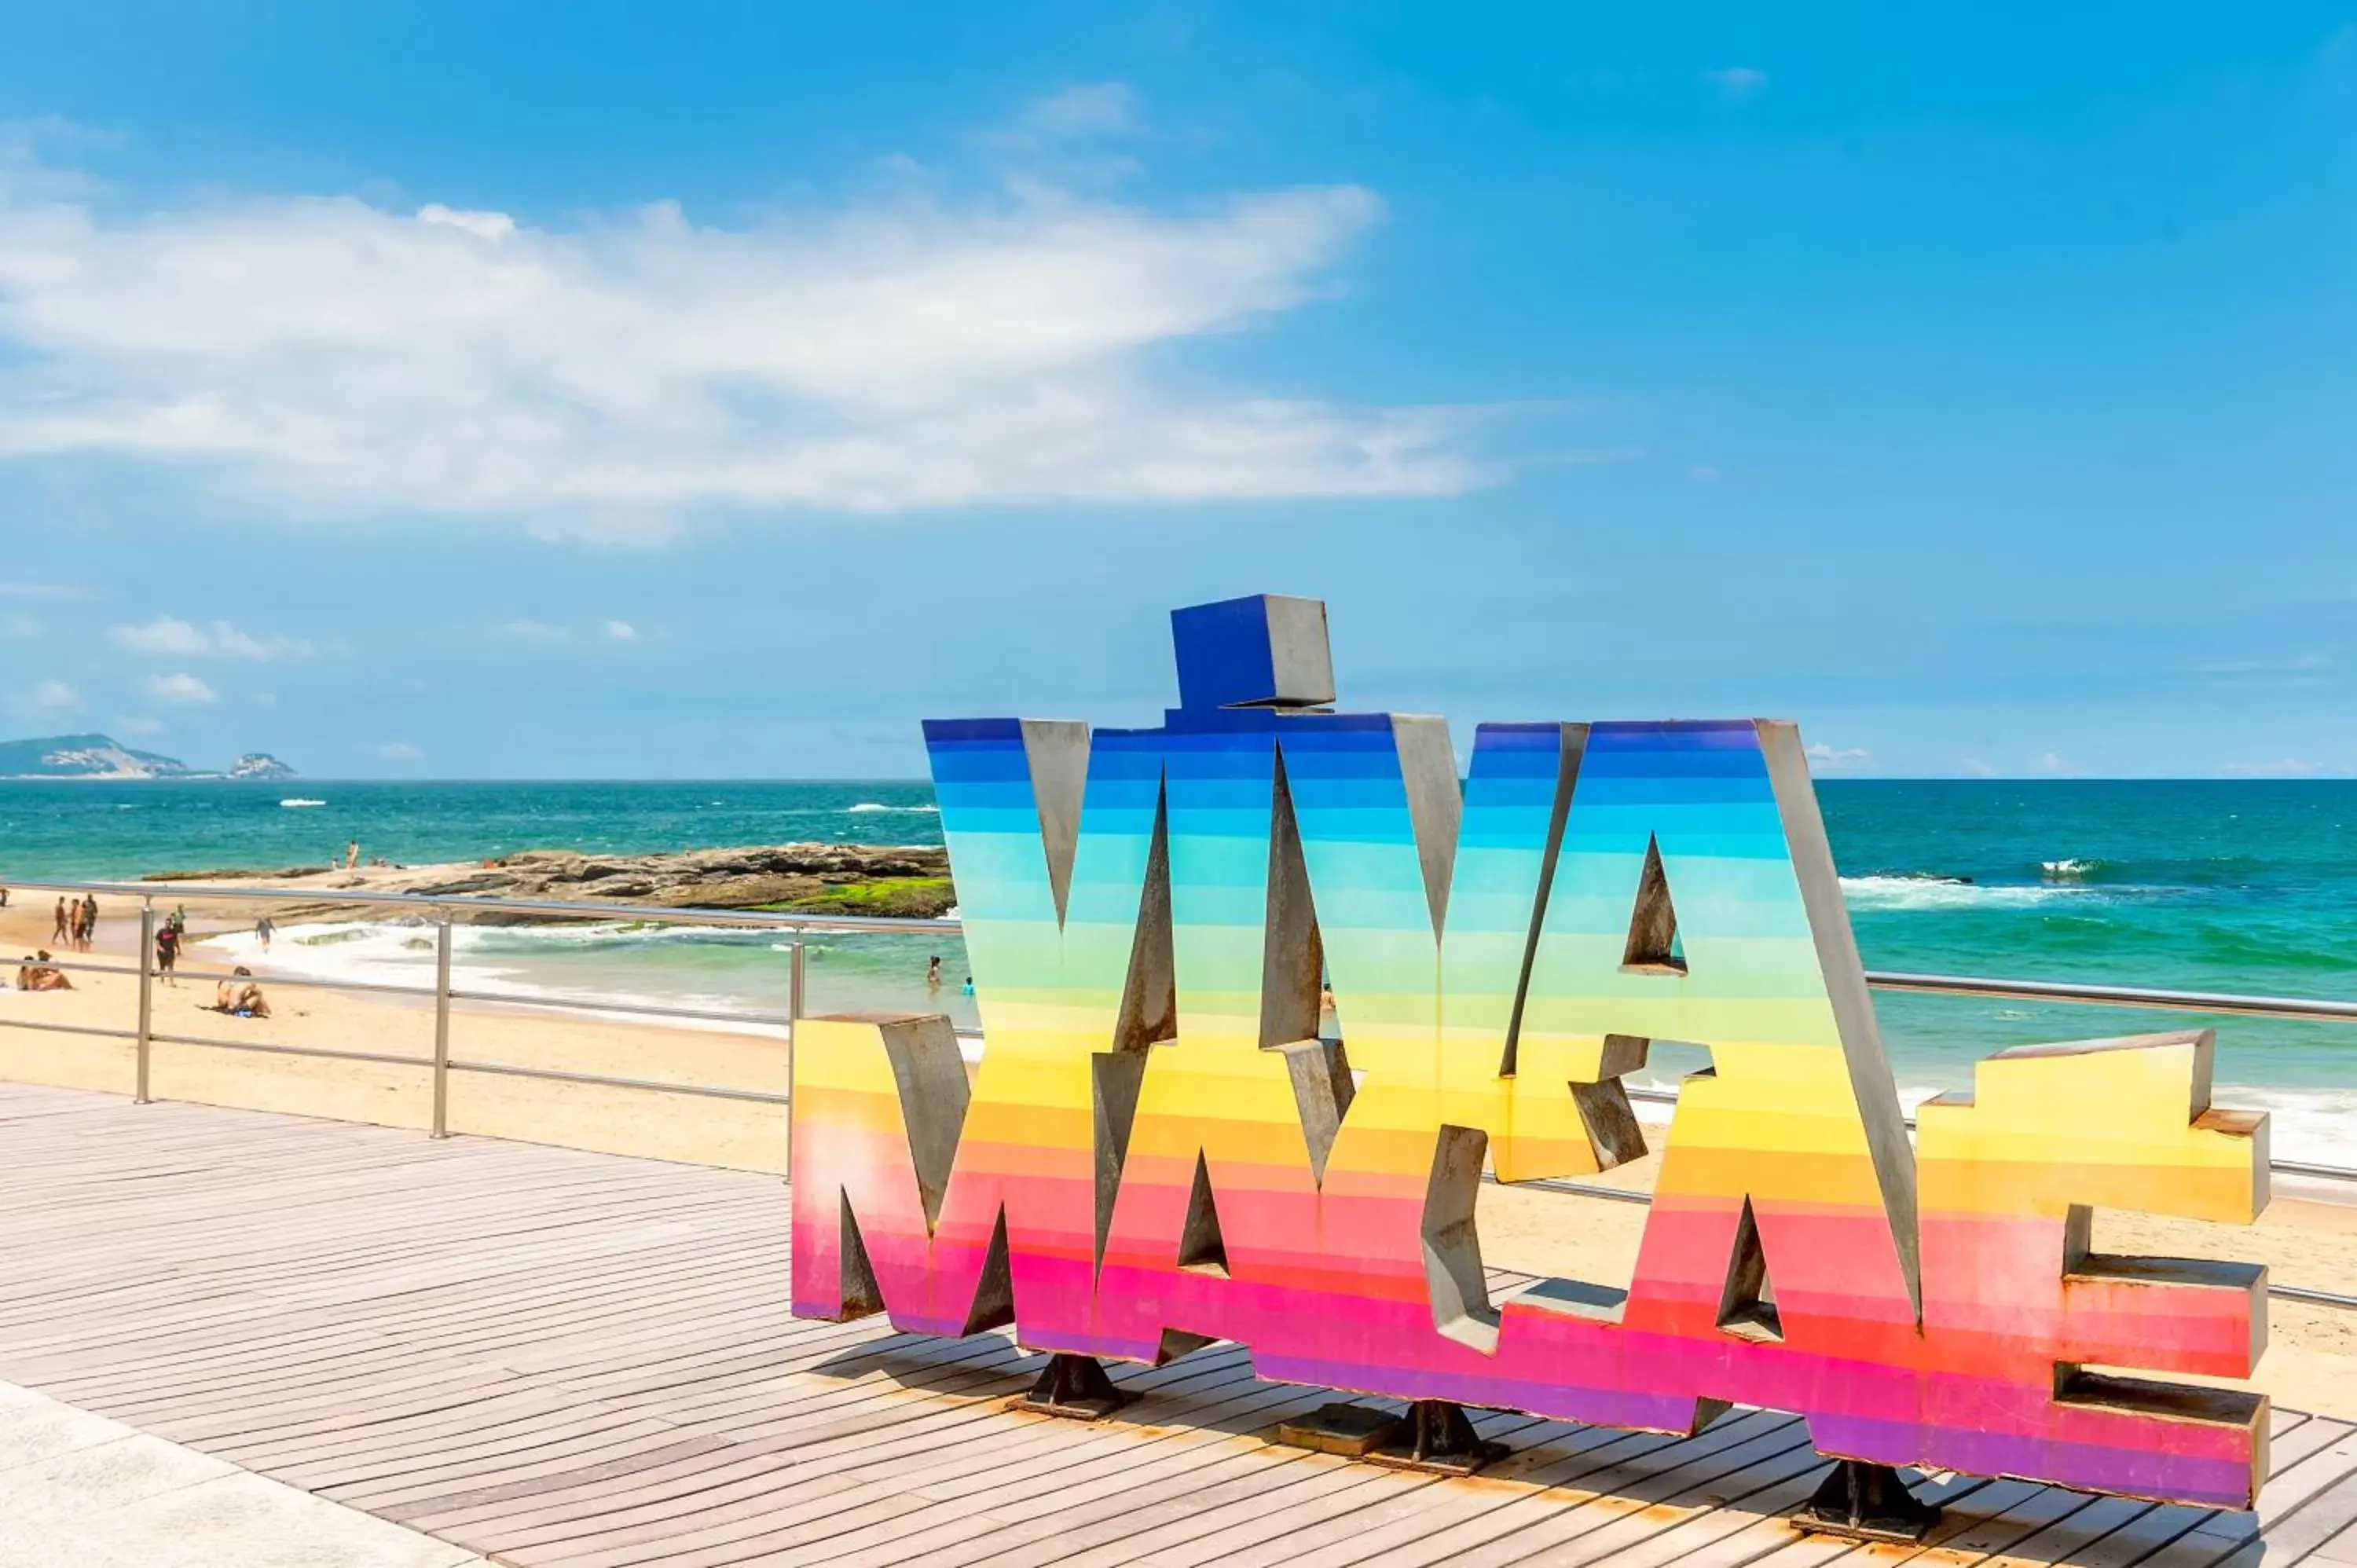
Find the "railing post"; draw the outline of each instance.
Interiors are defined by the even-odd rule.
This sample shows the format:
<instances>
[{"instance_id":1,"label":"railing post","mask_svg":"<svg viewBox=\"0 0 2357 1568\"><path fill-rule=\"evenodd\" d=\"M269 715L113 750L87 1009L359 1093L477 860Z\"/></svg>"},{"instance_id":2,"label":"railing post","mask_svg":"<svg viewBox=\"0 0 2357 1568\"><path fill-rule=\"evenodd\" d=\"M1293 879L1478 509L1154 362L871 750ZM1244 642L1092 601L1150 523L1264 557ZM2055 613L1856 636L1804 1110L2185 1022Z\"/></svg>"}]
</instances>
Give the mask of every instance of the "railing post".
<instances>
[{"instance_id":1,"label":"railing post","mask_svg":"<svg viewBox=\"0 0 2357 1568\"><path fill-rule=\"evenodd\" d=\"M792 1124L793 1069L800 1022L804 1014L806 998L805 948L803 934L798 932L791 945L790 956L789 1036L787 1043L788 1116L786 1133L787 1165L791 1169L792 1151Z\"/></svg>"},{"instance_id":2,"label":"railing post","mask_svg":"<svg viewBox=\"0 0 2357 1568\"><path fill-rule=\"evenodd\" d=\"M451 985L452 924L444 910L437 924L436 972L436 1014L432 1089L431 1136L436 1139L447 1138L447 1101Z\"/></svg>"},{"instance_id":3,"label":"railing post","mask_svg":"<svg viewBox=\"0 0 2357 1568\"><path fill-rule=\"evenodd\" d=\"M143 903L140 924L136 1036L135 1052L135 1103L151 1103L150 1087L151 1072L153 985L155 961L156 912L151 899Z\"/></svg>"}]
</instances>

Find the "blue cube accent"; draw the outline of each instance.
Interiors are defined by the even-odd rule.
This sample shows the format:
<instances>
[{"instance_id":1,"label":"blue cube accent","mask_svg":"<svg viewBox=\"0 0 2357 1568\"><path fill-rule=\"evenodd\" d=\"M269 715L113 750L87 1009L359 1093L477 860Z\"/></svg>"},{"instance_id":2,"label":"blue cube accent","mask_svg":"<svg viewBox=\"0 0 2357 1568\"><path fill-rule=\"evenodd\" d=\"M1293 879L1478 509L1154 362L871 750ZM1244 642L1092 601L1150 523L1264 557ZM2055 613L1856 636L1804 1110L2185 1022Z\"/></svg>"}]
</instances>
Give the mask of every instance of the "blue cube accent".
<instances>
[{"instance_id":1,"label":"blue cube accent","mask_svg":"<svg viewBox=\"0 0 2357 1568\"><path fill-rule=\"evenodd\" d=\"M1196 713L1242 707L1313 707L1334 702L1333 682L1322 600L1261 595L1187 607L1171 612L1182 711Z\"/></svg>"},{"instance_id":2,"label":"blue cube accent","mask_svg":"<svg viewBox=\"0 0 2357 1568\"><path fill-rule=\"evenodd\" d=\"M1253 596L1173 610L1171 615L1181 708L1192 710L1270 702L1278 697L1265 596Z\"/></svg>"}]
</instances>

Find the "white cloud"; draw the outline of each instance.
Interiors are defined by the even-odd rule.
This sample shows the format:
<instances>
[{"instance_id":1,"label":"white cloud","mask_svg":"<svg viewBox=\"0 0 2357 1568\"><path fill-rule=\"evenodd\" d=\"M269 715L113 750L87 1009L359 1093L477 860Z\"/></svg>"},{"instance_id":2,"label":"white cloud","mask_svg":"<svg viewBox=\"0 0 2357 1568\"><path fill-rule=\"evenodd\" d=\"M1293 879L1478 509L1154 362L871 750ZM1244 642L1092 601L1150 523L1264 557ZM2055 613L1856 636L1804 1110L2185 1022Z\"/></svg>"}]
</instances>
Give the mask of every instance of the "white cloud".
<instances>
[{"instance_id":1,"label":"white cloud","mask_svg":"<svg viewBox=\"0 0 2357 1568\"><path fill-rule=\"evenodd\" d=\"M1334 268L1382 210L1370 191L1344 185L1234 195L1177 209L1079 194L1026 179L971 199L893 195L726 228L698 224L671 203L558 225L434 204L406 214L349 197L250 197L127 218L29 187L0 166L0 458L102 453L170 464L308 516L403 510L511 515L544 531L640 538L683 510L714 505L879 510L1028 500L1155 501L1456 493L1494 477L1468 447L1478 410L1340 406L1253 385L1219 389L1172 353L1190 341L1237 333L1335 292ZM1037 134L1104 132L1135 117L1127 91L1103 85L1056 95L1028 111Z\"/></svg>"},{"instance_id":2,"label":"white cloud","mask_svg":"<svg viewBox=\"0 0 2357 1568\"><path fill-rule=\"evenodd\" d=\"M1836 748L1825 743L1813 743L1807 746L1805 751L1812 771L1832 771L1871 765L1872 758L1870 751L1865 748Z\"/></svg>"},{"instance_id":3,"label":"white cloud","mask_svg":"<svg viewBox=\"0 0 2357 1568\"><path fill-rule=\"evenodd\" d=\"M416 216L420 222L452 227L484 240L500 241L511 236L517 229L513 219L503 213L452 209L437 203L430 203L420 209Z\"/></svg>"},{"instance_id":4,"label":"white cloud","mask_svg":"<svg viewBox=\"0 0 2357 1568\"><path fill-rule=\"evenodd\" d=\"M2037 771L2049 776L2070 777L2076 776L2079 770L2056 752L2050 751L2040 756L2036 765Z\"/></svg>"},{"instance_id":5,"label":"white cloud","mask_svg":"<svg viewBox=\"0 0 2357 1568\"><path fill-rule=\"evenodd\" d=\"M216 689L198 677L184 672L167 675L150 675L143 684L149 695L159 701L178 704L205 704L218 702L220 694Z\"/></svg>"},{"instance_id":6,"label":"white cloud","mask_svg":"<svg viewBox=\"0 0 2357 1568\"><path fill-rule=\"evenodd\" d=\"M491 635L501 639L532 644L551 645L571 643L578 636L619 642L630 642L640 640L642 635L633 623L609 618L578 632L574 628L526 618L515 618L498 624L490 628Z\"/></svg>"},{"instance_id":7,"label":"white cloud","mask_svg":"<svg viewBox=\"0 0 2357 1568\"><path fill-rule=\"evenodd\" d=\"M20 639L38 638L45 633L45 626L38 618L20 612L0 613L0 635Z\"/></svg>"},{"instance_id":8,"label":"white cloud","mask_svg":"<svg viewBox=\"0 0 2357 1568\"><path fill-rule=\"evenodd\" d=\"M380 745L376 749L376 754L381 759L397 762L410 762L421 760L425 755L421 749L405 742L390 742Z\"/></svg>"},{"instance_id":9,"label":"white cloud","mask_svg":"<svg viewBox=\"0 0 2357 1568\"><path fill-rule=\"evenodd\" d=\"M1739 101L1753 96L1765 90L1770 79L1764 70L1746 66L1731 66L1705 72L1705 79L1715 86L1727 98Z\"/></svg>"},{"instance_id":10,"label":"white cloud","mask_svg":"<svg viewBox=\"0 0 2357 1568\"><path fill-rule=\"evenodd\" d=\"M2326 771L2320 763L2299 758L2287 757L2270 762L2228 765L2222 770L2227 775L2249 778L2295 778L2314 776Z\"/></svg>"},{"instance_id":11,"label":"white cloud","mask_svg":"<svg viewBox=\"0 0 2357 1568\"><path fill-rule=\"evenodd\" d=\"M2278 660L2248 660L2205 663L2194 666L2195 673L2212 675L2269 674L2298 674L2320 671L2331 668L2330 658L2319 652Z\"/></svg>"},{"instance_id":12,"label":"white cloud","mask_svg":"<svg viewBox=\"0 0 2357 1568\"><path fill-rule=\"evenodd\" d=\"M1961 758L1960 767L1967 776L1986 779L1998 777L1997 769L1984 759L1977 757Z\"/></svg>"},{"instance_id":13,"label":"white cloud","mask_svg":"<svg viewBox=\"0 0 2357 1568\"><path fill-rule=\"evenodd\" d=\"M119 647L134 652L178 657L214 657L264 661L309 656L316 650L308 640L282 637L257 638L223 620L214 620L203 628L167 615L140 625L118 625L110 628L110 639Z\"/></svg>"},{"instance_id":14,"label":"white cloud","mask_svg":"<svg viewBox=\"0 0 2357 1568\"><path fill-rule=\"evenodd\" d=\"M18 581L0 582L0 599L55 601L89 599L96 596L91 590L68 585Z\"/></svg>"},{"instance_id":15,"label":"white cloud","mask_svg":"<svg viewBox=\"0 0 2357 1568\"><path fill-rule=\"evenodd\" d=\"M59 679L44 679L16 698L16 704L20 710L38 714L52 714L73 711L81 705L81 696L73 687Z\"/></svg>"},{"instance_id":16,"label":"white cloud","mask_svg":"<svg viewBox=\"0 0 2357 1568\"><path fill-rule=\"evenodd\" d=\"M165 726L160 720L148 716L123 716L115 720L115 728L124 734L138 736L153 735L161 732Z\"/></svg>"},{"instance_id":17,"label":"white cloud","mask_svg":"<svg viewBox=\"0 0 2357 1568\"><path fill-rule=\"evenodd\" d=\"M1122 81L1075 85L1030 102L1017 120L1022 131L1039 137L1062 139L1124 134L1135 129L1142 115L1142 102L1135 89Z\"/></svg>"}]
</instances>

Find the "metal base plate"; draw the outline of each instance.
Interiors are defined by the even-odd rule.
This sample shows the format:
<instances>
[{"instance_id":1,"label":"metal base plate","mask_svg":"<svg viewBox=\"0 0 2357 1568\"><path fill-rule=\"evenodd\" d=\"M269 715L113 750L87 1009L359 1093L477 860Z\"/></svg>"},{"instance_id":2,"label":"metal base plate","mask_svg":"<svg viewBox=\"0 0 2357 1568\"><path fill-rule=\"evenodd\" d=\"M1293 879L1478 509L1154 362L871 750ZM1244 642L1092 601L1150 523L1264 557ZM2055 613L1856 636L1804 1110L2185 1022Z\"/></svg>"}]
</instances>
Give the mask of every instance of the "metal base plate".
<instances>
[{"instance_id":1,"label":"metal base plate","mask_svg":"<svg viewBox=\"0 0 2357 1568\"><path fill-rule=\"evenodd\" d=\"M1347 1402L1334 1402L1281 1423L1276 1430L1279 1443L1351 1458L1366 1458L1376 1447L1397 1437L1406 1424L1405 1417L1375 1407Z\"/></svg>"},{"instance_id":2,"label":"metal base plate","mask_svg":"<svg viewBox=\"0 0 2357 1568\"><path fill-rule=\"evenodd\" d=\"M1333 1402L1279 1424L1278 1440L1286 1444L1392 1467L1447 1476L1467 1477L1509 1455L1507 1445L1478 1438L1460 1408L1445 1402L1418 1402L1405 1414L1351 1402Z\"/></svg>"},{"instance_id":3,"label":"metal base plate","mask_svg":"<svg viewBox=\"0 0 2357 1568\"><path fill-rule=\"evenodd\" d=\"M1085 1422L1103 1421L1135 1399L1135 1395L1117 1395L1109 1399L1095 1399L1063 1402L1046 1402L1036 1400L1027 1394L1008 1401L1008 1408L1062 1419Z\"/></svg>"},{"instance_id":4,"label":"metal base plate","mask_svg":"<svg viewBox=\"0 0 2357 1568\"><path fill-rule=\"evenodd\" d=\"M1866 1541L1913 1544L1920 1542L1941 1520L1941 1509L1913 1498L1894 1468L1844 1459L1836 1463L1808 1501L1788 1517L1798 1530Z\"/></svg>"},{"instance_id":5,"label":"metal base plate","mask_svg":"<svg viewBox=\"0 0 2357 1568\"><path fill-rule=\"evenodd\" d=\"M1102 1421L1137 1398L1114 1384L1100 1364L1092 1358L1058 1353L1051 1356L1049 1365L1029 1391L1009 1402L1008 1408L1063 1419L1086 1422Z\"/></svg>"},{"instance_id":6,"label":"metal base plate","mask_svg":"<svg viewBox=\"0 0 2357 1568\"><path fill-rule=\"evenodd\" d=\"M1505 1444L1479 1440L1472 1448L1447 1454L1431 1454L1418 1458L1410 1444L1401 1442L1379 1447L1363 1455L1368 1462L1384 1466L1452 1477L1469 1477L1488 1466L1506 1457L1512 1451Z\"/></svg>"}]
</instances>

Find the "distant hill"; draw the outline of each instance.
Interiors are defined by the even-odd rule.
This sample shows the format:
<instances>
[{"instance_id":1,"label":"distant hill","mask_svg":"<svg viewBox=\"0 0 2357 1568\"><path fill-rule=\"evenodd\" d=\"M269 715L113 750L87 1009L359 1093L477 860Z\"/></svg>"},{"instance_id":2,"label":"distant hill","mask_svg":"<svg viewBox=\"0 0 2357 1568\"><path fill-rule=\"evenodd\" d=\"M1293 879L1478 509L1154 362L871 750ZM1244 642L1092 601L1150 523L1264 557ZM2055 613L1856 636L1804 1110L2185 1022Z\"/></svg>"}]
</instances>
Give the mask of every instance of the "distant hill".
<instances>
[{"instance_id":1,"label":"distant hill","mask_svg":"<svg viewBox=\"0 0 2357 1568\"><path fill-rule=\"evenodd\" d=\"M296 777L294 769L270 754L253 753L241 757L226 774L197 771L178 758L126 747L102 733L0 741L0 779L278 779Z\"/></svg>"}]
</instances>

